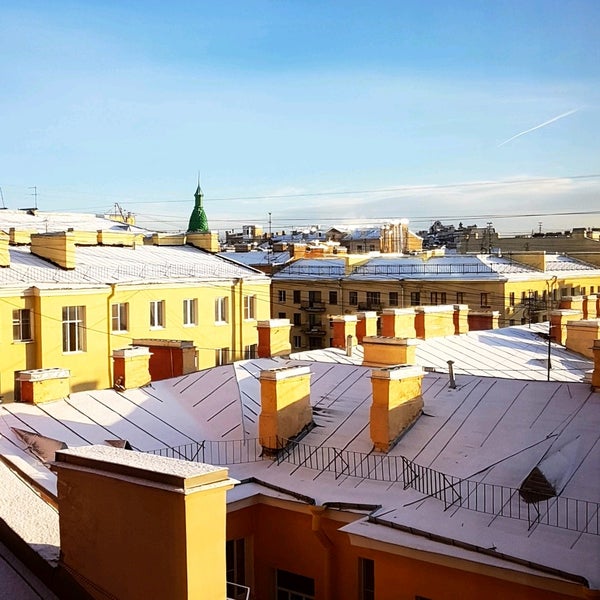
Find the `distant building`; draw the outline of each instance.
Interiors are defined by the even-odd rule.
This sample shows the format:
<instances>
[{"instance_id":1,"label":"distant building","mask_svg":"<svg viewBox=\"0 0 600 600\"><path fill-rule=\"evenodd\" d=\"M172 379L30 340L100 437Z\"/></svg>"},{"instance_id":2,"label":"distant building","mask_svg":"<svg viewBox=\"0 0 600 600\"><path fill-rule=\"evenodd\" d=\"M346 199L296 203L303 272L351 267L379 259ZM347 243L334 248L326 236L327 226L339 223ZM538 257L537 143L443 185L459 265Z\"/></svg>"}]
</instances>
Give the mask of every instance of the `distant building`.
<instances>
[{"instance_id":1,"label":"distant building","mask_svg":"<svg viewBox=\"0 0 600 600\"><path fill-rule=\"evenodd\" d=\"M408 228L407 222L399 222L387 223L381 226L366 228L360 228L350 231L340 239L340 244L346 247L349 254L357 254L373 252L390 253L407 253L422 250L422 239L417 235L411 232Z\"/></svg>"}]
</instances>

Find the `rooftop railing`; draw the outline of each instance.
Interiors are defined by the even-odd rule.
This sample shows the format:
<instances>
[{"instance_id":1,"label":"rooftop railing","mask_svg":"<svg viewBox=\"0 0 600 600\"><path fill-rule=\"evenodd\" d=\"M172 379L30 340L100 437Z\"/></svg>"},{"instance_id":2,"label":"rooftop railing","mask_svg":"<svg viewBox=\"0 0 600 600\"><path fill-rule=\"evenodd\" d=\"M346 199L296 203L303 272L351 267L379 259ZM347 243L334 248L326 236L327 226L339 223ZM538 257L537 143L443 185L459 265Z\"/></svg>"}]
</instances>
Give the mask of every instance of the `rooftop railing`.
<instances>
[{"instance_id":1,"label":"rooftop railing","mask_svg":"<svg viewBox=\"0 0 600 600\"><path fill-rule=\"evenodd\" d=\"M317 471L333 473L336 479L342 477L352 477L360 479L402 484L405 489L412 488L428 497L435 498L444 503L444 509L461 508L494 516L527 521L530 529L539 524L600 536L600 503L559 496L555 496L535 502L526 502L516 488L456 477L418 464L406 457L342 450L326 446L312 446L302 442L290 440L274 440L268 447L280 448L274 455L265 453L257 438L247 440L205 441L151 451L154 454L222 466L271 460L278 464L287 463Z\"/></svg>"}]
</instances>

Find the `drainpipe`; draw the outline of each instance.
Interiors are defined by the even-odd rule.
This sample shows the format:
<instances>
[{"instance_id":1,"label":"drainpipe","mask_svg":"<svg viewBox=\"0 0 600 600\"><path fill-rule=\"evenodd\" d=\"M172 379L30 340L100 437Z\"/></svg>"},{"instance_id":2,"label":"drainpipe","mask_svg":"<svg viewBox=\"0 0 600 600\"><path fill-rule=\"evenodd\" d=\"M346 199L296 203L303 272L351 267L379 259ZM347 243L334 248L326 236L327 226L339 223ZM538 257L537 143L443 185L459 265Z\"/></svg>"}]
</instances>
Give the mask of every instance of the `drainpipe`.
<instances>
[{"instance_id":1,"label":"drainpipe","mask_svg":"<svg viewBox=\"0 0 600 600\"><path fill-rule=\"evenodd\" d=\"M238 359L243 359L244 357L242 353L243 351L243 338L244 316L244 308L243 285L243 277L238 278L239 288L239 320L238 324L239 330L239 349L237 353ZM236 354L234 350L234 355Z\"/></svg>"},{"instance_id":2,"label":"drainpipe","mask_svg":"<svg viewBox=\"0 0 600 600\"><path fill-rule=\"evenodd\" d=\"M107 298L107 353L108 355L107 364L108 382L110 388L113 384L112 367L112 346L111 342L112 322L111 300L114 298L116 290L116 284L111 282L110 286L111 290Z\"/></svg>"},{"instance_id":3,"label":"drainpipe","mask_svg":"<svg viewBox=\"0 0 600 600\"><path fill-rule=\"evenodd\" d=\"M325 551L325 575L324 582L325 594L322 600L332 600L333 596L333 557L334 545L323 529L321 521L322 514L326 510L326 506L311 506L310 509L312 516L312 530Z\"/></svg>"}]
</instances>

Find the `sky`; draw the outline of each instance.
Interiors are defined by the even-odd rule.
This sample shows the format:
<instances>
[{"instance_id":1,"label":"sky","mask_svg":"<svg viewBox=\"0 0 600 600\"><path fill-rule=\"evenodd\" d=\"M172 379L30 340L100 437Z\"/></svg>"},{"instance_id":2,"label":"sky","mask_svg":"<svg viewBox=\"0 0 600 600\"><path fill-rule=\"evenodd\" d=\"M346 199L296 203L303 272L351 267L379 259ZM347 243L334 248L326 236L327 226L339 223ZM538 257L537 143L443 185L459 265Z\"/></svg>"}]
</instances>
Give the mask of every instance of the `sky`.
<instances>
[{"instance_id":1,"label":"sky","mask_svg":"<svg viewBox=\"0 0 600 600\"><path fill-rule=\"evenodd\" d=\"M491 223L503 235L600 226L600 2L596 0L327 1L307 0L139 1L3 1L0 5L0 184L3 206L16 209L37 204L42 211L113 212L115 204L135 214L139 225L166 231L185 230L199 176L211 229L225 231L253 223L277 231L316 225L351 226L407 218L413 231L428 228L434 220L463 225Z\"/></svg>"}]
</instances>

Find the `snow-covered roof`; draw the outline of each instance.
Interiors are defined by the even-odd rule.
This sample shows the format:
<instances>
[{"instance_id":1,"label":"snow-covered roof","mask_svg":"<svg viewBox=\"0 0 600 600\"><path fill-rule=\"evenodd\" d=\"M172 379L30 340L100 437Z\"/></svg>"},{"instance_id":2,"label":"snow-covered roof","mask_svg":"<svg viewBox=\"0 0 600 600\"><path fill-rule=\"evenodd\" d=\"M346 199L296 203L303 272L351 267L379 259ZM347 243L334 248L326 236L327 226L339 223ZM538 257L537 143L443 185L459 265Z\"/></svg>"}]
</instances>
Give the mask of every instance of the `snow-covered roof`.
<instances>
[{"instance_id":1,"label":"snow-covered roof","mask_svg":"<svg viewBox=\"0 0 600 600\"><path fill-rule=\"evenodd\" d=\"M376 227L374 228L359 228L351 231L346 234L342 239L343 242L351 241L372 240L377 240L381 238L381 227Z\"/></svg>"},{"instance_id":2,"label":"snow-covered roof","mask_svg":"<svg viewBox=\"0 0 600 600\"><path fill-rule=\"evenodd\" d=\"M32 209L27 210L11 209L0 209L0 230L8 232L11 227L18 230L33 231L40 233L65 231L71 228L76 231L119 231L139 233L148 233L148 230L121 222L91 214L77 213L48 212Z\"/></svg>"},{"instance_id":3,"label":"snow-covered roof","mask_svg":"<svg viewBox=\"0 0 600 600\"><path fill-rule=\"evenodd\" d=\"M218 253L217 256L231 260L247 266L259 266L282 265L290 261L291 259L289 252L271 252L261 251L239 252L231 252L227 251Z\"/></svg>"},{"instance_id":4,"label":"snow-covered roof","mask_svg":"<svg viewBox=\"0 0 600 600\"><path fill-rule=\"evenodd\" d=\"M76 267L71 270L65 270L31 253L28 246L9 246L10 260L10 267L0 269L0 285L7 287L12 286L35 285L39 287L46 285L93 285L114 283L155 282L164 282L176 280L206 280L240 278L266 278L263 274L244 266L235 264L189 246L161 246L139 245L135 247L101 246L78 246L76 250Z\"/></svg>"},{"instance_id":5,"label":"snow-covered roof","mask_svg":"<svg viewBox=\"0 0 600 600\"><path fill-rule=\"evenodd\" d=\"M273 279L328 279L344 277L346 261L343 259L327 258L321 259L300 259L285 267L273 276Z\"/></svg>"},{"instance_id":6,"label":"snow-covered roof","mask_svg":"<svg viewBox=\"0 0 600 600\"><path fill-rule=\"evenodd\" d=\"M449 387L446 374L427 373L423 380L424 413L387 454L374 452L369 433L369 411L371 403L371 369L362 366L260 358L156 382L148 387L120 392L113 390L72 393L69 398L37 406L21 404L0 405L0 446L2 453L51 490L53 475L29 454L10 426L28 429L75 446L103 442L108 439L127 439L136 450L177 447L164 453L215 464L228 464L231 476L242 481L253 477L266 485L240 485L228 495L229 503L258 493L312 497L317 504L347 502L381 506L370 515L344 527L351 535L449 555L522 572L551 572L558 577L584 577L595 590L600 586L600 539L598 523L600 440L600 396L583 383L530 381L457 374L455 389ZM311 401L316 427L276 461L262 457L257 439L260 408L260 371L293 364L309 365L311 372ZM535 506L542 511L537 520L535 508L521 499L517 488L537 464L573 440L578 440L570 475L559 498ZM420 485L428 480L439 487L428 491Z\"/></svg>"},{"instance_id":7,"label":"snow-covered roof","mask_svg":"<svg viewBox=\"0 0 600 600\"><path fill-rule=\"evenodd\" d=\"M441 373L448 372L448 360L452 360L454 372L459 374L528 380L547 381L548 341L542 336L548 332L548 322L535 324L469 332L464 334L431 338L426 340L418 340L415 353L415 363L423 367ZM550 377L551 381L582 382L593 368L593 361L558 344L551 343L551 362ZM363 346L356 346L351 356L347 356L345 350L332 348L295 352L289 357L297 360L301 360L347 364L363 364Z\"/></svg>"}]
</instances>

